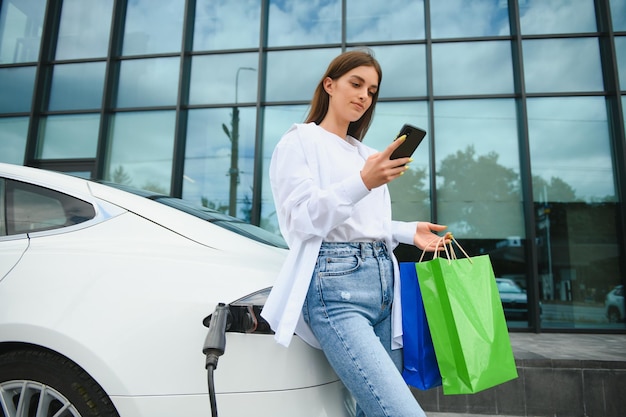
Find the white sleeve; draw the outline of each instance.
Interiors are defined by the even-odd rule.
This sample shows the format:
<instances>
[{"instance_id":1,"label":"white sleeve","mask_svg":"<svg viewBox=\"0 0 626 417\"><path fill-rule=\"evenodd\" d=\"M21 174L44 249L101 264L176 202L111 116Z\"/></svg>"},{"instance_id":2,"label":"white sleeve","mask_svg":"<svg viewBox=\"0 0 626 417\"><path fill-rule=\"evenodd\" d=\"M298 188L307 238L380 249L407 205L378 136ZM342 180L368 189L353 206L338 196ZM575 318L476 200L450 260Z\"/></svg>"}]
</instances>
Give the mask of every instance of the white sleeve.
<instances>
[{"instance_id":1,"label":"white sleeve","mask_svg":"<svg viewBox=\"0 0 626 417\"><path fill-rule=\"evenodd\" d=\"M414 236L416 232L417 226L417 222L392 221L392 232L394 241L405 244L414 245Z\"/></svg>"},{"instance_id":2,"label":"white sleeve","mask_svg":"<svg viewBox=\"0 0 626 417\"><path fill-rule=\"evenodd\" d=\"M308 165L297 130L292 130L283 137L273 152L269 172L270 180L281 231L288 242L294 238L305 240L313 236L326 237L329 232L350 217L355 203L365 197L369 192L363 182L359 171L341 181L332 184L325 188L321 188L316 177Z\"/></svg>"}]
</instances>

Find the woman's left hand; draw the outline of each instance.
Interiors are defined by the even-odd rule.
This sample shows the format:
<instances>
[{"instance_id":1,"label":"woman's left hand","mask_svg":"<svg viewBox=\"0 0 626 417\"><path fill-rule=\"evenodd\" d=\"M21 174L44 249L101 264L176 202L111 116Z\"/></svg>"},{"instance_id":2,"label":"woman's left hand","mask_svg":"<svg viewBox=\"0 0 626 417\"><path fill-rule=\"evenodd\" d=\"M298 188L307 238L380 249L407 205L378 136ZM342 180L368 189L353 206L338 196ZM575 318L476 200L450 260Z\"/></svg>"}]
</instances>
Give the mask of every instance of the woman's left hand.
<instances>
[{"instance_id":1,"label":"woman's left hand","mask_svg":"<svg viewBox=\"0 0 626 417\"><path fill-rule=\"evenodd\" d=\"M435 233L446 230L447 226L426 222L418 222L413 241L414 241L414 245L423 250L430 252L436 251L435 250L438 240L443 238ZM446 233L444 244L450 244L450 239ZM439 242L438 250L444 250L443 246Z\"/></svg>"}]
</instances>

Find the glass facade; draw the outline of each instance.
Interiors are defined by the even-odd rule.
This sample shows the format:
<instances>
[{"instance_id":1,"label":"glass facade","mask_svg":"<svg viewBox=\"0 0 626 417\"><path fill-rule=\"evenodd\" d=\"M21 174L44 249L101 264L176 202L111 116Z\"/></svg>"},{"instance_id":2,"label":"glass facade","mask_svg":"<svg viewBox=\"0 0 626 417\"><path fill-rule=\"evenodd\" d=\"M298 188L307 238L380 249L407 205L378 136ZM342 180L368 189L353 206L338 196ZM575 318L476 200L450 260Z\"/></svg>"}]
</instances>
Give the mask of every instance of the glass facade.
<instances>
[{"instance_id":1,"label":"glass facade","mask_svg":"<svg viewBox=\"0 0 626 417\"><path fill-rule=\"evenodd\" d=\"M407 174L390 185L394 218L400 220L428 220L446 224L470 254L490 254L497 278L509 279L526 293L527 314L509 318L509 326L532 330L626 332L624 318L609 314L605 296L626 277L626 211L623 204L626 193L626 0L442 0L291 0L62 0L56 1L0 0L0 161L54 169L149 189L203 204L279 233L267 172L273 148L291 124L303 121L314 89L330 60L342 51L368 46L384 68L379 103L365 143L375 148L384 149L405 122L422 127L429 132ZM417 249L401 246L396 251L401 260L417 260Z\"/></svg>"}]
</instances>

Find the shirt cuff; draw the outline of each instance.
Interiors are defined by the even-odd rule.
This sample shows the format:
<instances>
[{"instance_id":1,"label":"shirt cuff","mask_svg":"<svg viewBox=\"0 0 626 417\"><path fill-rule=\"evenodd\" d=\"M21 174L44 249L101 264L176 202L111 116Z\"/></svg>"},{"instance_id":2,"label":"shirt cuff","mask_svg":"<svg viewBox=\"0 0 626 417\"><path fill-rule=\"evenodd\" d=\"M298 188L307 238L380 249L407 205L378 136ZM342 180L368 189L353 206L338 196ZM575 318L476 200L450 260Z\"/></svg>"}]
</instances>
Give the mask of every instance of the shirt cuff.
<instances>
[{"instance_id":1,"label":"shirt cuff","mask_svg":"<svg viewBox=\"0 0 626 417\"><path fill-rule=\"evenodd\" d=\"M417 228L418 222L410 222L392 221L392 232L395 239L400 243L414 245L414 238Z\"/></svg>"},{"instance_id":2,"label":"shirt cuff","mask_svg":"<svg viewBox=\"0 0 626 417\"><path fill-rule=\"evenodd\" d=\"M344 194L351 204L353 204L359 201L369 194L370 190L368 190L363 181L359 173L355 175L348 178L342 182L342 188Z\"/></svg>"}]
</instances>

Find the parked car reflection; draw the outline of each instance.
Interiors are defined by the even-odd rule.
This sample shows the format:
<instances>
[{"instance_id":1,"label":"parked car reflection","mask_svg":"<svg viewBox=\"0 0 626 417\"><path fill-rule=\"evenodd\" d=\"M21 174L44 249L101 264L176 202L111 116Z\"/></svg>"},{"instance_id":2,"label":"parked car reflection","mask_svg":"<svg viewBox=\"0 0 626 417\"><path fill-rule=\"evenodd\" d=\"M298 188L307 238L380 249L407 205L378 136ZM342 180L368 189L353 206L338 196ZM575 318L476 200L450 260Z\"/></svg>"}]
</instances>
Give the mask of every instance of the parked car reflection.
<instances>
[{"instance_id":1,"label":"parked car reflection","mask_svg":"<svg viewBox=\"0 0 626 417\"><path fill-rule=\"evenodd\" d=\"M528 305L526 292L516 283L512 279L502 278L496 278L496 282L504 310L505 318L510 319L527 320L528 316Z\"/></svg>"},{"instance_id":2,"label":"parked car reflection","mask_svg":"<svg viewBox=\"0 0 626 417\"><path fill-rule=\"evenodd\" d=\"M606 297L605 301L606 315L610 323L615 323L623 321L625 317L624 307L624 296L623 285L618 285L609 292Z\"/></svg>"}]
</instances>

